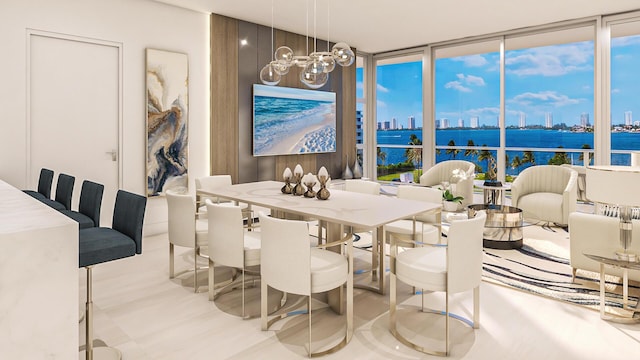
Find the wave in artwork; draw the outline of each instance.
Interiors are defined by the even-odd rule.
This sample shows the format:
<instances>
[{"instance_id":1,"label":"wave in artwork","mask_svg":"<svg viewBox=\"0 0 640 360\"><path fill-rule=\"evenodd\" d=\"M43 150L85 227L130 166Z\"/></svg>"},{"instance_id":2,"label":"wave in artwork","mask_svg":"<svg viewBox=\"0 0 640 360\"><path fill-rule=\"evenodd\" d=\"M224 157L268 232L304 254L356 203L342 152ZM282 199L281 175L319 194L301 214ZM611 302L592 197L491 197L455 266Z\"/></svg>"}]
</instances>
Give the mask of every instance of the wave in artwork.
<instances>
[{"instance_id":1,"label":"wave in artwork","mask_svg":"<svg viewBox=\"0 0 640 360\"><path fill-rule=\"evenodd\" d=\"M290 154L336 152L336 120L335 93L276 87L268 87L264 90L262 85L254 85L254 107L253 150L255 156Z\"/></svg>"}]
</instances>

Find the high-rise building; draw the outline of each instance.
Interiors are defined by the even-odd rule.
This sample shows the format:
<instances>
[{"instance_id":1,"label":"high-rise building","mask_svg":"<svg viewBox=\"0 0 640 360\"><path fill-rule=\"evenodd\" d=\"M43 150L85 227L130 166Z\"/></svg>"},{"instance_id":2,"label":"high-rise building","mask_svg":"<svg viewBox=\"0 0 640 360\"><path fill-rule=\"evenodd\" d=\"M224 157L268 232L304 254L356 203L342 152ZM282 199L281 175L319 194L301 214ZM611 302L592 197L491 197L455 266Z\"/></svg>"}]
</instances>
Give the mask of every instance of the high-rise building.
<instances>
[{"instance_id":1,"label":"high-rise building","mask_svg":"<svg viewBox=\"0 0 640 360\"><path fill-rule=\"evenodd\" d=\"M377 130L382 130L382 124L381 122L377 122Z\"/></svg>"},{"instance_id":2,"label":"high-rise building","mask_svg":"<svg viewBox=\"0 0 640 360\"><path fill-rule=\"evenodd\" d=\"M589 126L589 114L587 113L581 113L580 120L580 124L582 127L586 127Z\"/></svg>"},{"instance_id":3,"label":"high-rise building","mask_svg":"<svg viewBox=\"0 0 640 360\"><path fill-rule=\"evenodd\" d=\"M519 128L523 129L524 128L526 127L526 114L523 112L522 111L519 115Z\"/></svg>"},{"instance_id":4,"label":"high-rise building","mask_svg":"<svg viewBox=\"0 0 640 360\"><path fill-rule=\"evenodd\" d=\"M414 129L416 128L415 121L415 117L413 116L409 116L408 119L408 129Z\"/></svg>"},{"instance_id":5,"label":"high-rise building","mask_svg":"<svg viewBox=\"0 0 640 360\"><path fill-rule=\"evenodd\" d=\"M625 125L627 126L631 126L633 123L632 111L625 111L624 113Z\"/></svg>"},{"instance_id":6,"label":"high-rise building","mask_svg":"<svg viewBox=\"0 0 640 360\"><path fill-rule=\"evenodd\" d=\"M356 143L359 144L363 144L363 115L362 110L357 110L356 113Z\"/></svg>"},{"instance_id":7,"label":"high-rise building","mask_svg":"<svg viewBox=\"0 0 640 360\"><path fill-rule=\"evenodd\" d=\"M449 128L449 119L445 118L444 118L442 119L441 120L441 129L445 129Z\"/></svg>"},{"instance_id":8,"label":"high-rise building","mask_svg":"<svg viewBox=\"0 0 640 360\"><path fill-rule=\"evenodd\" d=\"M479 118L478 116L474 116L470 118L470 127L473 128L478 128L479 126Z\"/></svg>"},{"instance_id":9,"label":"high-rise building","mask_svg":"<svg viewBox=\"0 0 640 360\"><path fill-rule=\"evenodd\" d=\"M461 118L459 118L457 122L457 127L460 128L464 128L464 120Z\"/></svg>"},{"instance_id":10,"label":"high-rise building","mask_svg":"<svg viewBox=\"0 0 640 360\"><path fill-rule=\"evenodd\" d=\"M394 130L398 128L397 120L395 117L391 119L391 125L390 129Z\"/></svg>"},{"instance_id":11,"label":"high-rise building","mask_svg":"<svg viewBox=\"0 0 640 360\"><path fill-rule=\"evenodd\" d=\"M552 128L553 126L553 116L551 112L547 112L546 114L545 112L545 128Z\"/></svg>"},{"instance_id":12,"label":"high-rise building","mask_svg":"<svg viewBox=\"0 0 640 360\"><path fill-rule=\"evenodd\" d=\"M441 121L438 119L436 120L435 121L435 129L439 129L441 125Z\"/></svg>"}]
</instances>

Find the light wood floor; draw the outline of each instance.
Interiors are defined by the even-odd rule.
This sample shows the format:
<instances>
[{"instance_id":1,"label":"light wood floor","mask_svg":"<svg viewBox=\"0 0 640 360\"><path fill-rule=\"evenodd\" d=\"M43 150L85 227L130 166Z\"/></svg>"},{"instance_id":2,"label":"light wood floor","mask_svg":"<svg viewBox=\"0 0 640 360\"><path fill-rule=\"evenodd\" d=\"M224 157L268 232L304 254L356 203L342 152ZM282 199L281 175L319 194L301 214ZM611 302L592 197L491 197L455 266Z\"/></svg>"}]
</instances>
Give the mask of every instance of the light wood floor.
<instances>
[{"instance_id":1,"label":"light wood floor","mask_svg":"<svg viewBox=\"0 0 640 360\"><path fill-rule=\"evenodd\" d=\"M209 303L206 291L206 272L202 272L199 281L203 286L200 293L193 293L193 272L173 279L168 279L168 242L166 234L144 237L143 255L95 266L93 284L95 324L95 338L121 350L125 359L297 359L306 357L307 319L304 314L273 325L278 331L260 331L260 319L241 320L240 315L240 291L235 291ZM640 359L640 325L615 324L601 320L598 312L487 283L481 283L480 329L475 331L457 321L452 321L452 359ZM323 357L327 359L414 359L431 358L399 343L388 331L388 297L364 290L355 289L355 329L352 341L337 353ZM338 337L343 329L343 319L329 310L314 310L314 348ZM443 339L444 322L442 317L404 310L400 313L401 321L422 327L426 334ZM470 292L452 296L452 312L469 317L473 298ZM176 269L187 269L194 260L188 249L177 249ZM248 311L257 315L259 303L259 285L247 291ZM399 301L417 306L421 297L409 295L410 289L403 285L400 290ZM440 308L442 298L438 293L425 296L428 307ZM357 268L364 268L370 256L368 252L357 250ZM84 305L85 269L79 269L79 280L81 289L80 302ZM80 344L84 344L84 322L80 322ZM279 295L273 292L271 298L277 301ZM358 276L361 281L368 278L367 274ZM435 341L434 346L443 346L443 342ZM314 308L322 304L316 301Z\"/></svg>"}]
</instances>

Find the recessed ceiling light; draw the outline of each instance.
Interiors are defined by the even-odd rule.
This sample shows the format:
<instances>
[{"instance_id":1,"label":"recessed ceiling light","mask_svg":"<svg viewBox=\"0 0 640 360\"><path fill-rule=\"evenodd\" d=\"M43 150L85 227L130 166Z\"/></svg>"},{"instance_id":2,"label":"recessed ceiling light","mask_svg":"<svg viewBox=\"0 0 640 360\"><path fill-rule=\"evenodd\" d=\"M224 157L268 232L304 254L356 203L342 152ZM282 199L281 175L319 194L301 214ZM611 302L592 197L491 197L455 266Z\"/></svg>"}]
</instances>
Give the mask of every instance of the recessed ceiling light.
<instances>
[{"instance_id":1,"label":"recessed ceiling light","mask_svg":"<svg viewBox=\"0 0 640 360\"><path fill-rule=\"evenodd\" d=\"M240 41L240 45L243 46L247 45L248 43L249 42L245 39L241 39Z\"/></svg>"}]
</instances>

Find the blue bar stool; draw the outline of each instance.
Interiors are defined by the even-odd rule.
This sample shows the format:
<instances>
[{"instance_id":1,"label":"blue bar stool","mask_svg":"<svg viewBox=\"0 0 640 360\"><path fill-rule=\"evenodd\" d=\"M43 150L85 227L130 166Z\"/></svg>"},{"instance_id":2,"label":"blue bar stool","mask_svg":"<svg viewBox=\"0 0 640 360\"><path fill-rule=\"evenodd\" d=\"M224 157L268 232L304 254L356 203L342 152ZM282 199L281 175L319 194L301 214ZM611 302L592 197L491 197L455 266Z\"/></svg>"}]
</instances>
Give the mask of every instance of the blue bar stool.
<instances>
[{"instance_id":1,"label":"blue bar stool","mask_svg":"<svg viewBox=\"0 0 640 360\"><path fill-rule=\"evenodd\" d=\"M116 197L112 224L112 228L100 227L94 227L79 230L79 266L87 269L86 327L86 347L85 352L87 360L100 359L121 359L121 352L115 348L105 347L93 347L92 269L94 265L141 254L142 248L142 232L146 202L146 197L131 193L123 190L119 190Z\"/></svg>"},{"instance_id":2,"label":"blue bar stool","mask_svg":"<svg viewBox=\"0 0 640 360\"><path fill-rule=\"evenodd\" d=\"M100 184L91 181L85 180L82 185L79 204L78 211L68 210L60 210L60 212L78 222L80 230L81 229L100 226L100 220L102 197L103 199L104 186Z\"/></svg>"},{"instance_id":3,"label":"blue bar stool","mask_svg":"<svg viewBox=\"0 0 640 360\"><path fill-rule=\"evenodd\" d=\"M51 189L54 175L54 171L44 168L42 168L40 172L38 184L37 191L29 190L22 190L27 194L39 200L45 199L49 199L51 194Z\"/></svg>"}]
</instances>

